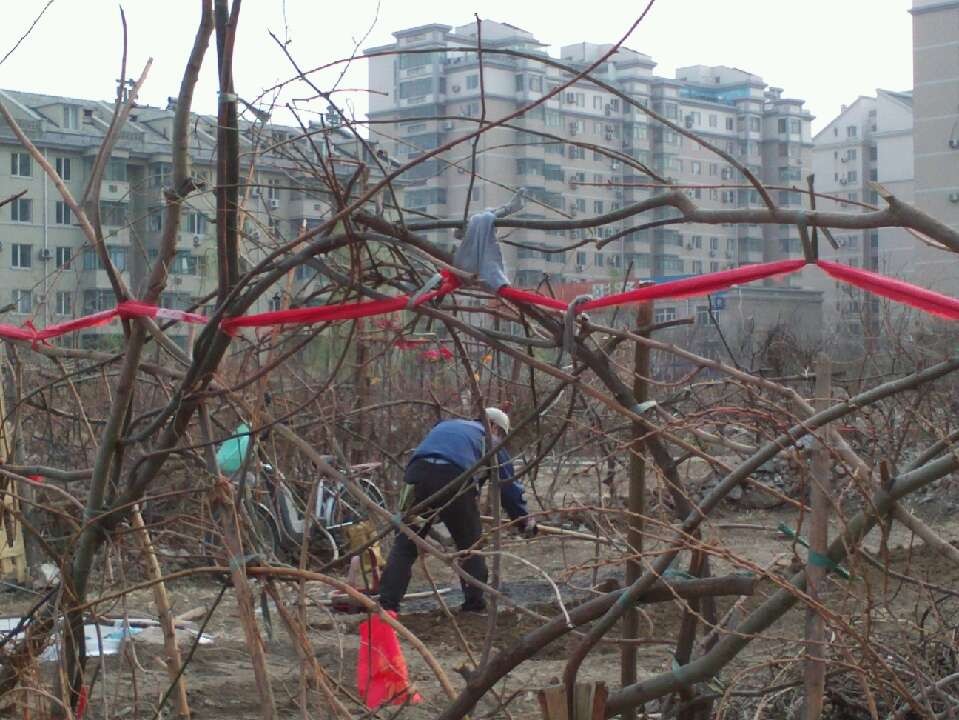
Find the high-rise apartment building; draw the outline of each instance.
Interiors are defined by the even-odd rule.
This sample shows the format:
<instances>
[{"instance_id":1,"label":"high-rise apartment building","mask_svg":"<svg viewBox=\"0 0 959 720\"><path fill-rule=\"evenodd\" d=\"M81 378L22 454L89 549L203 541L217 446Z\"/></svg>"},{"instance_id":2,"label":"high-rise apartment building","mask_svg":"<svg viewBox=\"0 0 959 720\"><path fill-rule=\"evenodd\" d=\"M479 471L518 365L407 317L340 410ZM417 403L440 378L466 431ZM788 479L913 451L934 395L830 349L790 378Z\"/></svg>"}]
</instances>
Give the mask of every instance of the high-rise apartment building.
<instances>
[{"instance_id":1,"label":"high-rise apartment building","mask_svg":"<svg viewBox=\"0 0 959 720\"><path fill-rule=\"evenodd\" d=\"M843 108L839 115L824 127L814 138L813 167L816 191L836 199L819 198L817 207L824 210L849 212L868 211L860 203L881 207L883 203L872 183L877 183L905 202L913 202L913 101L911 92L896 92L879 89L874 97L862 96ZM917 239L899 227L863 230L834 230L833 235L839 247L835 250L824 239L819 242L820 257L894 276L914 278ZM804 284L824 291L824 314L852 343L860 343L862 331L870 326L875 332L879 319L879 305L876 299L854 288L835 282L816 270L805 272Z\"/></svg>"},{"instance_id":2,"label":"high-rise apartment building","mask_svg":"<svg viewBox=\"0 0 959 720\"><path fill-rule=\"evenodd\" d=\"M913 25L914 84L913 91L915 162L915 201L918 207L959 231L959 0L914 0L911 12ZM952 294L959 294L959 259L953 254L936 250L918 242L913 244L915 251L913 280L926 286Z\"/></svg>"},{"instance_id":3,"label":"high-rise apartment building","mask_svg":"<svg viewBox=\"0 0 959 720\"><path fill-rule=\"evenodd\" d=\"M636 164L640 163L679 186L690 185L687 194L706 209L762 207L761 199L733 166L690 139L653 121L636 106L592 83L580 80L560 93L480 137L474 166L478 177L469 200L471 210L500 205L519 187L528 188L531 198L520 217L554 219L600 216L663 191ZM476 26L428 25L394 32L395 44L369 49L371 136L402 163L478 128L485 103L485 119L502 119L543 96L571 77L570 73L547 63L546 46L530 33L505 23L482 21L482 78L478 53L461 48L476 46ZM720 147L767 183L784 187L772 193L782 206L801 205L803 197L789 188L801 184L811 165L810 116L800 100L786 98L781 89L768 87L759 76L734 68L697 65L678 69L675 79L655 76L652 57L622 48L592 72L641 107L649 108ZM534 287L546 274L556 281L605 281L622 277L629 265L636 279L697 274L745 264L802 255L799 235L795 227L746 225L645 225L677 216L671 209L662 209L592 230L511 232L507 237L526 246L504 248L508 269L516 284ZM455 217L463 213L473 162L470 142L420 164L406 174L405 207L430 216ZM558 62L580 72L610 49L609 45L581 43L561 48ZM600 248L591 243L573 247L587 237L609 241ZM437 233L433 238L452 245L452 234ZM433 52L397 52L433 48Z\"/></svg>"},{"instance_id":4,"label":"high-rise apartment building","mask_svg":"<svg viewBox=\"0 0 959 720\"><path fill-rule=\"evenodd\" d=\"M115 298L102 263L87 242L70 210L53 185L5 123L0 123L0 200L25 190L24 196L0 209L0 304L5 322L33 321L39 326L114 307ZM121 132L102 179L99 209L109 256L128 286L139 288L156 258L163 229L164 192L170 189L172 166L171 142L174 110L137 106ZM281 240L294 238L304 227L313 227L330 214L329 194L309 166L316 148L326 154L326 142L307 143L298 127L242 123L241 130L243 220L241 263L250 268ZM9 109L27 135L50 162L79 202L90 175L92 165L113 113L113 103L1 90L0 101ZM176 254L161 302L166 307L183 309L208 305L217 284L214 187L216 172L216 118L197 115L191 120L189 143L194 177L209 190L190 195L182 216ZM352 160L367 151L340 127L312 128L333 138L334 167L347 178L356 170ZM106 344L118 328L94 328L64 340L90 346ZM282 283L252 311L277 309L288 286ZM315 274L304 266L296 270L291 291L297 295ZM188 329L175 327L172 332L186 333ZM184 343L186 334L173 336Z\"/></svg>"}]
</instances>

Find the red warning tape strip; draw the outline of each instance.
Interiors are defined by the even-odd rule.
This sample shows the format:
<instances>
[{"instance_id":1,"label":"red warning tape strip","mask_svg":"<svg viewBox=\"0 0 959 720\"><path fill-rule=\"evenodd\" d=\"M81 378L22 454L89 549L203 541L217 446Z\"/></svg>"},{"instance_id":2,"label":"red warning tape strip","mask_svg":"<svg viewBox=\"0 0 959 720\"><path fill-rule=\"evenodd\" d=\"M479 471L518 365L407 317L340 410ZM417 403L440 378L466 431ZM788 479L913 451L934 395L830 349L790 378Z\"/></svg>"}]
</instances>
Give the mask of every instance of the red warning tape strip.
<instances>
[{"instance_id":1,"label":"red warning tape strip","mask_svg":"<svg viewBox=\"0 0 959 720\"><path fill-rule=\"evenodd\" d=\"M803 260L786 260L741 267L643 287L590 300L577 306L576 312L585 312L612 306L670 298L675 299L705 295L737 285L796 272L808 264ZM307 324L355 319L392 313L406 309L412 303L409 294L393 298L333 304L319 307L299 308L228 318L221 321L221 329L232 336L241 328ZM816 264L830 276L873 293L950 320L959 320L959 299L944 295L872 272L820 259ZM200 324L206 323L208 318L199 314L159 307L136 301L126 301L111 309L37 329L28 321L21 327L0 323L0 338L38 343L81 329L104 325L118 318L149 317ZM503 299L564 311L569 307L565 301L505 285L498 293ZM447 295L460 287L461 282L449 272L443 271L441 286L412 300L413 306Z\"/></svg>"}]
</instances>

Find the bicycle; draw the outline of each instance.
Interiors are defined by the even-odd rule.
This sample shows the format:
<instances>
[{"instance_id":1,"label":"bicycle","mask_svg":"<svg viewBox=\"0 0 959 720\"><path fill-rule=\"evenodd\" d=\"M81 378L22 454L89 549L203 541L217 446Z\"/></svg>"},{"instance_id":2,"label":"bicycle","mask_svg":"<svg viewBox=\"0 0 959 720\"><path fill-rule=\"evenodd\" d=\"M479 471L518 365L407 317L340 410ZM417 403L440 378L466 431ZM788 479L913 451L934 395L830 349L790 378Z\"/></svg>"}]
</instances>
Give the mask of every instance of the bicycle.
<instances>
[{"instance_id":1,"label":"bicycle","mask_svg":"<svg viewBox=\"0 0 959 720\"><path fill-rule=\"evenodd\" d=\"M250 441L249 429L241 424L233 437L222 444L218 453L223 468L230 472L229 479L236 489L237 506L243 528L244 545L252 552L268 559L295 563L299 561L307 526L306 504L290 486L284 475L270 464L258 441ZM348 529L368 520L368 514L343 485L332 478L318 477L308 495L313 499L312 513L309 517L308 552L322 562L335 561L350 544ZM387 508L386 500L372 476L380 467L380 463L366 463L349 467L347 472L371 500L381 507ZM203 541L209 550L215 550L217 542L209 531ZM335 467L335 459L325 455L324 460ZM236 442L235 448L227 445Z\"/></svg>"}]
</instances>

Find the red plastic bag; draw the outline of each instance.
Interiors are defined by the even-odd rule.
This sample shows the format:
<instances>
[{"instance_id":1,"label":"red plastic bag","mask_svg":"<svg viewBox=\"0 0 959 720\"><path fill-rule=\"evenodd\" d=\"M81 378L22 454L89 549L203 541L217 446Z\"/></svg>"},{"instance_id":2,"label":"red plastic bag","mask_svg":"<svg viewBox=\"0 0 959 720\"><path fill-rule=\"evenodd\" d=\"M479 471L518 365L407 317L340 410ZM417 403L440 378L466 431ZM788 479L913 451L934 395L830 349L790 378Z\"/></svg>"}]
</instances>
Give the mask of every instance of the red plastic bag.
<instances>
[{"instance_id":1,"label":"red plastic bag","mask_svg":"<svg viewBox=\"0 0 959 720\"><path fill-rule=\"evenodd\" d=\"M375 709L384 704L416 704L422 702L422 697L414 691L410 694L408 670L395 630L377 615L372 615L369 620L359 624L360 642L357 665L357 687L368 708ZM395 619L397 614L393 611L387 611L390 616Z\"/></svg>"}]
</instances>

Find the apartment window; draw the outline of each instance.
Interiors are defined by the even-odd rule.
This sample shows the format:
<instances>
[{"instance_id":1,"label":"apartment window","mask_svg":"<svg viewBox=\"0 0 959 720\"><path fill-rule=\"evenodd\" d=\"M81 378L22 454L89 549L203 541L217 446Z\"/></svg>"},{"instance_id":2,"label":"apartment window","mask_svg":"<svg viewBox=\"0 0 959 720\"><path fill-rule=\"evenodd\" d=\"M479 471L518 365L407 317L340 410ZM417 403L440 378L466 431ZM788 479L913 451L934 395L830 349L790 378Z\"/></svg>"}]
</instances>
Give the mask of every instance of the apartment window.
<instances>
[{"instance_id":1,"label":"apartment window","mask_svg":"<svg viewBox=\"0 0 959 720\"><path fill-rule=\"evenodd\" d=\"M699 161L691 161L690 166L690 170L692 174L698 176L702 175L702 163Z\"/></svg>"},{"instance_id":2,"label":"apartment window","mask_svg":"<svg viewBox=\"0 0 959 720\"><path fill-rule=\"evenodd\" d=\"M788 143L778 143L778 157L789 157L789 148Z\"/></svg>"},{"instance_id":3,"label":"apartment window","mask_svg":"<svg viewBox=\"0 0 959 720\"><path fill-rule=\"evenodd\" d=\"M32 177L32 159L28 153L15 152L11 154L11 175L22 177Z\"/></svg>"},{"instance_id":4,"label":"apartment window","mask_svg":"<svg viewBox=\"0 0 959 720\"><path fill-rule=\"evenodd\" d=\"M55 206L55 223L59 225L71 225L71 210L65 201L56 201Z\"/></svg>"},{"instance_id":5,"label":"apartment window","mask_svg":"<svg viewBox=\"0 0 959 720\"><path fill-rule=\"evenodd\" d=\"M10 203L11 211L11 220L14 222L28 223L32 222L32 199L20 198Z\"/></svg>"},{"instance_id":6,"label":"apartment window","mask_svg":"<svg viewBox=\"0 0 959 720\"><path fill-rule=\"evenodd\" d=\"M878 179L878 172L876 168L873 168L869 170L869 179L872 181L877 181Z\"/></svg>"},{"instance_id":7,"label":"apartment window","mask_svg":"<svg viewBox=\"0 0 959 720\"><path fill-rule=\"evenodd\" d=\"M731 131L734 130L734 119L731 117L727 117L725 120L725 127L727 131Z\"/></svg>"},{"instance_id":8,"label":"apartment window","mask_svg":"<svg viewBox=\"0 0 959 720\"><path fill-rule=\"evenodd\" d=\"M718 116L715 114L710 114L708 117L708 121L709 127L714 128L718 127Z\"/></svg>"},{"instance_id":9,"label":"apartment window","mask_svg":"<svg viewBox=\"0 0 959 720\"><path fill-rule=\"evenodd\" d=\"M11 246L12 250L11 267L17 269L27 269L32 267L32 244L27 244L16 243Z\"/></svg>"},{"instance_id":10,"label":"apartment window","mask_svg":"<svg viewBox=\"0 0 959 720\"><path fill-rule=\"evenodd\" d=\"M125 182L128 180L127 167L127 163L126 159L120 158L110 158L105 169L104 177L107 181L116 182Z\"/></svg>"},{"instance_id":11,"label":"apartment window","mask_svg":"<svg viewBox=\"0 0 959 720\"><path fill-rule=\"evenodd\" d=\"M110 261L117 271L122 272L127 271L128 249L124 246L107 245L107 253ZM83 253L83 269L88 271L97 270L105 270L105 266L96 252L91 249Z\"/></svg>"},{"instance_id":12,"label":"apartment window","mask_svg":"<svg viewBox=\"0 0 959 720\"><path fill-rule=\"evenodd\" d=\"M15 307L15 313L27 314L32 312L32 294L31 290L17 289L12 290L12 301Z\"/></svg>"},{"instance_id":13,"label":"apartment window","mask_svg":"<svg viewBox=\"0 0 959 720\"><path fill-rule=\"evenodd\" d=\"M72 293L65 291L57 291L55 295L55 314L67 316L72 315Z\"/></svg>"},{"instance_id":14,"label":"apartment window","mask_svg":"<svg viewBox=\"0 0 959 720\"><path fill-rule=\"evenodd\" d=\"M84 291L83 299L84 313L88 314L109 309L113 307L115 298L113 291L108 289L94 289Z\"/></svg>"},{"instance_id":15,"label":"apartment window","mask_svg":"<svg viewBox=\"0 0 959 720\"><path fill-rule=\"evenodd\" d=\"M604 202L601 200L594 200L593 209L594 213L598 214L602 214L604 211Z\"/></svg>"},{"instance_id":16,"label":"apartment window","mask_svg":"<svg viewBox=\"0 0 959 720\"><path fill-rule=\"evenodd\" d=\"M857 150L855 148L851 148L846 151L846 159L850 161L852 160L856 160L858 156Z\"/></svg>"},{"instance_id":17,"label":"apartment window","mask_svg":"<svg viewBox=\"0 0 959 720\"><path fill-rule=\"evenodd\" d=\"M695 320L696 324L705 325L711 323L711 315L715 316L715 310L711 313L709 305L701 305L696 307L696 318Z\"/></svg>"},{"instance_id":18,"label":"apartment window","mask_svg":"<svg viewBox=\"0 0 959 720\"><path fill-rule=\"evenodd\" d=\"M399 95L400 99L406 99L415 98L424 99L421 97L433 92L433 82L432 78L423 78L416 80L399 83Z\"/></svg>"},{"instance_id":19,"label":"apartment window","mask_svg":"<svg viewBox=\"0 0 959 720\"><path fill-rule=\"evenodd\" d=\"M676 307L667 307L665 308L657 308L654 312L654 322L658 324L673 321L676 319Z\"/></svg>"},{"instance_id":20,"label":"apartment window","mask_svg":"<svg viewBox=\"0 0 959 720\"><path fill-rule=\"evenodd\" d=\"M717 163L709 163L709 176L717 176L719 173L719 168Z\"/></svg>"},{"instance_id":21,"label":"apartment window","mask_svg":"<svg viewBox=\"0 0 959 720\"><path fill-rule=\"evenodd\" d=\"M72 248L68 246L57 246L55 252L56 268L69 269L71 264L72 254Z\"/></svg>"},{"instance_id":22,"label":"apartment window","mask_svg":"<svg viewBox=\"0 0 959 720\"><path fill-rule=\"evenodd\" d=\"M603 97L599 95L594 95L592 99L593 101L593 110L603 110Z\"/></svg>"},{"instance_id":23,"label":"apartment window","mask_svg":"<svg viewBox=\"0 0 959 720\"><path fill-rule=\"evenodd\" d=\"M719 239L716 237L710 237L709 242L709 248L712 252L718 250L719 244Z\"/></svg>"},{"instance_id":24,"label":"apartment window","mask_svg":"<svg viewBox=\"0 0 959 720\"><path fill-rule=\"evenodd\" d=\"M586 200L582 198L577 198L575 201L575 209L578 211L585 212L586 208Z\"/></svg>"},{"instance_id":25,"label":"apartment window","mask_svg":"<svg viewBox=\"0 0 959 720\"><path fill-rule=\"evenodd\" d=\"M77 129L79 126L79 110L77 106L67 105L63 107L63 128L68 129Z\"/></svg>"},{"instance_id":26,"label":"apartment window","mask_svg":"<svg viewBox=\"0 0 959 720\"><path fill-rule=\"evenodd\" d=\"M575 264L579 266L585 266L587 259L587 253L584 251L577 251L575 258Z\"/></svg>"},{"instance_id":27,"label":"apartment window","mask_svg":"<svg viewBox=\"0 0 959 720\"><path fill-rule=\"evenodd\" d=\"M479 76L475 74L466 77L466 87L468 90L475 89L479 87Z\"/></svg>"},{"instance_id":28,"label":"apartment window","mask_svg":"<svg viewBox=\"0 0 959 720\"><path fill-rule=\"evenodd\" d=\"M126 203L114 202L101 202L100 207L100 213L101 221L104 226L117 227L121 227L127 225L127 216L128 207Z\"/></svg>"},{"instance_id":29,"label":"apartment window","mask_svg":"<svg viewBox=\"0 0 959 720\"><path fill-rule=\"evenodd\" d=\"M665 117L669 119L678 119L678 106L674 103L665 103Z\"/></svg>"},{"instance_id":30,"label":"apartment window","mask_svg":"<svg viewBox=\"0 0 959 720\"><path fill-rule=\"evenodd\" d=\"M789 132L792 134L801 134L801 122L799 119L791 118L789 121Z\"/></svg>"},{"instance_id":31,"label":"apartment window","mask_svg":"<svg viewBox=\"0 0 959 720\"><path fill-rule=\"evenodd\" d=\"M839 130L838 126L833 128L834 132L834 136L837 137L839 136Z\"/></svg>"},{"instance_id":32,"label":"apartment window","mask_svg":"<svg viewBox=\"0 0 959 720\"><path fill-rule=\"evenodd\" d=\"M514 88L516 92L523 92L525 89L525 76L522 74L518 74L514 76Z\"/></svg>"},{"instance_id":33,"label":"apartment window","mask_svg":"<svg viewBox=\"0 0 959 720\"><path fill-rule=\"evenodd\" d=\"M719 262L717 261L711 261L710 264L710 272L718 272L719 270Z\"/></svg>"},{"instance_id":34,"label":"apartment window","mask_svg":"<svg viewBox=\"0 0 959 720\"><path fill-rule=\"evenodd\" d=\"M878 147L874 145L869 147L869 158L872 162L878 160Z\"/></svg>"},{"instance_id":35,"label":"apartment window","mask_svg":"<svg viewBox=\"0 0 959 720\"><path fill-rule=\"evenodd\" d=\"M180 275L195 275L197 272L197 258L191 255L189 251L177 251L170 266L170 273Z\"/></svg>"},{"instance_id":36,"label":"apartment window","mask_svg":"<svg viewBox=\"0 0 959 720\"><path fill-rule=\"evenodd\" d=\"M787 120L784 118L780 118L778 121L778 134L787 134Z\"/></svg>"},{"instance_id":37,"label":"apartment window","mask_svg":"<svg viewBox=\"0 0 959 720\"><path fill-rule=\"evenodd\" d=\"M542 85L543 77L536 75L531 75L529 78L529 90L536 92L542 92Z\"/></svg>"},{"instance_id":38,"label":"apartment window","mask_svg":"<svg viewBox=\"0 0 959 720\"><path fill-rule=\"evenodd\" d=\"M268 179L268 185L267 189L268 195L268 199L273 200L280 200L280 180L276 178Z\"/></svg>"},{"instance_id":39,"label":"apartment window","mask_svg":"<svg viewBox=\"0 0 959 720\"><path fill-rule=\"evenodd\" d=\"M170 183L172 175L172 164L168 163L154 163L150 165L150 187L158 188L166 186Z\"/></svg>"},{"instance_id":40,"label":"apartment window","mask_svg":"<svg viewBox=\"0 0 959 720\"><path fill-rule=\"evenodd\" d=\"M163 211L159 209L155 209L150 211L148 218L148 227L150 232L161 232L163 224Z\"/></svg>"},{"instance_id":41,"label":"apartment window","mask_svg":"<svg viewBox=\"0 0 959 720\"><path fill-rule=\"evenodd\" d=\"M761 128L761 123L758 117L751 116L749 119L749 128L750 132L760 132Z\"/></svg>"},{"instance_id":42,"label":"apartment window","mask_svg":"<svg viewBox=\"0 0 959 720\"><path fill-rule=\"evenodd\" d=\"M70 158L65 158L59 157L55 159L55 165L56 171L63 181L71 181L71 162Z\"/></svg>"},{"instance_id":43,"label":"apartment window","mask_svg":"<svg viewBox=\"0 0 959 720\"><path fill-rule=\"evenodd\" d=\"M186 232L196 235L205 235L207 231L207 220L206 216L198 212L187 213L186 220Z\"/></svg>"},{"instance_id":44,"label":"apartment window","mask_svg":"<svg viewBox=\"0 0 959 720\"><path fill-rule=\"evenodd\" d=\"M701 274L703 271L703 265L702 261L698 260L694 260L692 263L692 273L697 274Z\"/></svg>"},{"instance_id":45,"label":"apartment window","mask_svg":"<svg viewBox=\"0 0 959 720\"><path fill-rule=\"evenodd\" d=\"M858 180L858 175L857 171L853 170L849 170L847 173L847 182L854 182Z\"/></svg>"},{"instance_id":46,"label":"apartment window","mask_svg":"<svg viewBox=\"0 0 959 720\"><path fill-rule=\"evenodd\" d=\"M847 137L852 138L857 137L858 131L857 127L853 125L849 125L851 126L847 126Z\"/></svg>"},{"instance_id":47,"label":"apartment window","mask_svg":"<svg viewBox=\"0 0 959 720\"><path fill-rule=\"evenodd\" d=\"M603 252L596 252L594 255L594 265L598 267L602 267L604 263L603 262Z\"/></svg>"},{"instance_id":48,"label":"apartment window","mask_svg":"<svg viewBox=\"0 0 959 720\"><path fill-rule=\"evenodd\" d=\"M691 244L693 248L701 249L703 245L702 240L702 236L696 235L691 236Z\"/></svg>"}]
</instances>

